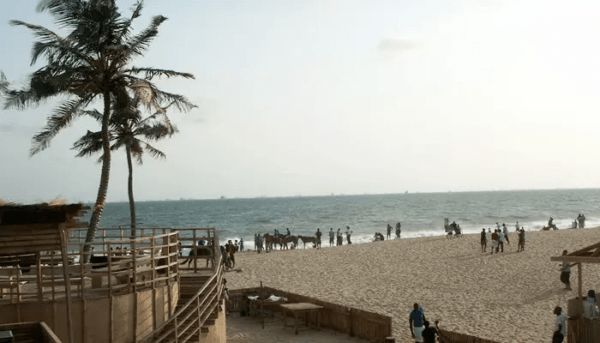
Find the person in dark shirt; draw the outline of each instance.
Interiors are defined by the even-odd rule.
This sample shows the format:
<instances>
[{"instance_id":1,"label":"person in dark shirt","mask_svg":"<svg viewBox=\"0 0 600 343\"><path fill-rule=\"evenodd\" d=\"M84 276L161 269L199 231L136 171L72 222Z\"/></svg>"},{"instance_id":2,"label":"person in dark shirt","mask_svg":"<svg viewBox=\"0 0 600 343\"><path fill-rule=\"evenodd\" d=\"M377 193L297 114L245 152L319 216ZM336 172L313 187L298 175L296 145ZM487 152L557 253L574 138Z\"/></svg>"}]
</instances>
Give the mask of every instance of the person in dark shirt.
<instances>
[{"instance_id":1,"label":"person in dark shirt","mask_svg":"<svg viewBox=\"0 0 600 343\"><path fill-rule=\"evenodd\" d=\"M413 304L413 309L410 313L409 318L409 326L412 338L415 339L415 342L423 342L422 337L422 332L424 328L425 315L423 310L418 303Z\"/></svg>"},{"instance_id":2,"label":"person in dark shirt","mask_svg":"<svg viewBox=\"0 0 600 343\"><path fill-rule=\"evenodd\" d=\"M423 342L426 343L436 343L436 337L440 335L437 329L438 323L438 321L435 321L435 327L430 327L430 323L428 321L424 321L424 326L425 328L422 333Z\"/></svg>"},{"instance_id":3,"label":"person in dark shirt","mask_svg":"<svg viewBox=\"0 0 600 343\"><path fill-rule=\"evenodd\" d=\"M481 234L481 247L482 253L485 252L486 252L487 243L487 239L486 235L485 228L483 228Z\"/></svg>"},{"instance_id":4,"label":"person in dark shirt","mask_svg":"<svg viewBox=\"0 0 600 343\"><path fill-rule=\"evenodd\" d=\"M317 228L317 230L315 234L316 238L316 246L317 248L321 248L321 238L322 234L319 228Z\"/></svg>"}]
</instances>

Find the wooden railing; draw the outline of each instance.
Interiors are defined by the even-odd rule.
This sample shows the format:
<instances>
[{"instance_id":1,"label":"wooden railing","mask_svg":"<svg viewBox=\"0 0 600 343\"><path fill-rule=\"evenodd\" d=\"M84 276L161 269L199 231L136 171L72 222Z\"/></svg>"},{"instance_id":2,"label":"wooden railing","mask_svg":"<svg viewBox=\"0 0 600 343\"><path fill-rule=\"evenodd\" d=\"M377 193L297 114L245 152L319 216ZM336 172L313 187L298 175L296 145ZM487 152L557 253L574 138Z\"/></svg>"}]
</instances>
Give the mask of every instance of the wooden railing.
<instances>
[{"instance_id":1,"label":"wooden railing","mask_svg":"<svg viewBox=\"0 0 600 343\"><path fill-rule=\"evenodd\" d=\"M440 343L498 343L498 342L469 335L450 331L444 329L440 329L439 332L440 337L439 339Z\"/></svg>"},{"instance_id":2,"label":"wooden railing","mask_svg":"<svg viewBox=\"0 0 600 343\"><path fill-rule=\"evenodd\" d=\"M353 336L366 339L375 342L384 342L386 338L392 335L392 321L391 317L375 313L328 302L313 298L268 287L259 287L230 290L229 297L228 307L230 312L240 311L247 299L246 295L259 295L263 297L271 295L281 296L287 298L287 301L292 303L305 302L323 306L319 319L321 327L329 328ZM307 321L312 324L316 324L316 318L308 316Z\"/></svg>"},{"instance_id":3,"label":"wooden railing","mask_svg":"<svg viewBox=\"0 0 600 343\"><path fill-rule=\"evenodd\" d=\"M198 290L193 297L189 299L186 303L179 307L173 316L141 341L143 342L152 343L169 342L180 343L200 341L203 328L209 325L208 322L210 316L218 311L218 307L222 300L222 296L224 288L223 277L224 272L220 250L216 250L216 257L213 261L214 273ZM217 241L216 234L212 237Z\"/></svg>"},{"instance_id":4,"label":"wooden railing","mask_svg":"<svg viewBox=\"0 0 600 343\"><path fill-rule=\"evenodd\" d=\"M78 240L76 231L68 242L66 260L59 251L52 251L39 255L4 256L0 258L0 264L7 266L0 268L0 288L10 296L0 302L18 303L29 302L52 301L64 297L68 291L72 298L96 297L103 294L110 295L146 289L152 289L177 280L179 274L178 267L179 247L178 232L165 231L165 233L131 239L127 238L110 237L94 244L93 254L90 263L83 263L82 242ZM68 280L64 276L64 260L68 263L67 268Z\"/></svg>"}]
</instances>

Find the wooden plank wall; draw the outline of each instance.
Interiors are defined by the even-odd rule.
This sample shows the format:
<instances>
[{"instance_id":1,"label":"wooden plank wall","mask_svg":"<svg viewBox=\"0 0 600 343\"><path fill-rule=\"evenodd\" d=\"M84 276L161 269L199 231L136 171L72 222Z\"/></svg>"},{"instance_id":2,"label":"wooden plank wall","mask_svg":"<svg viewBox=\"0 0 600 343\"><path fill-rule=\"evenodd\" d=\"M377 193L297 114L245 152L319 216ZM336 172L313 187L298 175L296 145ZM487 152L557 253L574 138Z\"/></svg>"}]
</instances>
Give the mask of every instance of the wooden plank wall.
<instances>
[{"instance_id":1,"label":"wooden plank wall","mask_svg":"<svg viewBox=\"0 0 600 343\"><path fill-rule=\"evenodd\" d=\"M392 322L391 317L371 312L323 301L318 299L284 291L268 287L250 288L234 290L230 291L228 307L230 312L239 312L243 305L242 302L246 300L245 295L259 295L262 297L266 297L272 294L285 297L290 303L307 302L319 305L324 307L320 316L320 323L321 327L329 328L353 336L377 342L384 342L386 337L392 336ZM312 324L316 324L316 318L312 317L308 320Z\"/></svg>"},{"instance_id":2,"label":"wooden plank wall","mask_svg":"<svg viewBox=\"0 0 600 343\"><path fill-rule=\"evenodd\" d=\"M477 337L451 331L440 329L440 343L499 343L497 342Z\"/></svg>"}]
</instances>

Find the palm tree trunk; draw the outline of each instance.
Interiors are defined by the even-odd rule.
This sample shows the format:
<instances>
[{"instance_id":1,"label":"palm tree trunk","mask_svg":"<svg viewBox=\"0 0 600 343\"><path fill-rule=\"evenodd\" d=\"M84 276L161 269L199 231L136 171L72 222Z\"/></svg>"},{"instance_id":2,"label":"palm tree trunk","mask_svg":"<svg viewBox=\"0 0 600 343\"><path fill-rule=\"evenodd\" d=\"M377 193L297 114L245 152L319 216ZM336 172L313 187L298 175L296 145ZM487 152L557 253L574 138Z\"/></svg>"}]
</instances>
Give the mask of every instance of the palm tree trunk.
<instances>
[{"instance_id":1,"label":"palm tree trunk","mask_svg":"<svg viewBox=\"0 0 600 343\"><path fill-rule=\"evenodd\" d=\"M85 242L83 249L84 261L89 262L91 246L96 234L97 227L104 209L109 182L110 167L111 159L109 128L110 114L111 109L110 104L111 100L109 91L105 91L103 96L104 104L101 133L103 150L101 174L99 187L95 204L90 220Z\"/></svg>"},{"instance_id":2,"label":"palm tree trunk","mask_svg":"<svg viewBox=\"0 0 600 343\"><path fill-rule=\"evenodd\" d=\"M136 219L135 204L133 190L133 169L131 155L131 148L128 144L126 147L126 152L128 168L128 190L129 202L131 226L131 238L136 238Z\"/></svg>"}]
</instances>

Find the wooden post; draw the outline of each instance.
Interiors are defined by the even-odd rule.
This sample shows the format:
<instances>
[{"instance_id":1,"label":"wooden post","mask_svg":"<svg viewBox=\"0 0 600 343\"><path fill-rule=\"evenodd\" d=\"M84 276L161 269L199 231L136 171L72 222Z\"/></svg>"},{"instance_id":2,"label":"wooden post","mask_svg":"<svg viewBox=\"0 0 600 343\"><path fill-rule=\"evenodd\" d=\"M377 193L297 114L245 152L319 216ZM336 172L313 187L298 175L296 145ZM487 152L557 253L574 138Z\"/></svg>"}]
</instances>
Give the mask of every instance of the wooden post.
<instances>
[{"instance_id":1,"label":"wooden post","mask_svg":"<svg viewBox=\"0 0 600 343\"><path fill-rule=\"evenodd\" d=\"M192 250L190 254L193 258L193 261L194 273L197 273L197 256L198 258L197 243L196 231L197 230L193 229L193 239Z\"/></svg>"},{"instance_id":2,"label":"wooden post","mask_svg":"<svg viewBox=\"0 0 600 343\"><path fill-rule=\"evenodd\" d=\"M131 289L134 297L133 308L133 312L134 316L133 321L133 333L134 341L137 341L138 337L137 336L137 329L138 309L137 286L137 260L136 241L133 237L130 240L130 246L132 255L133 267L133 285Z\"/></svg>"},{"instance_id":3,"label":"wooden post","mask_svg":"<svg viewBox=\"0 0 600 343\"><path fill-rule=\"evenodd\" d=\"M38 301L41 302L43 301L43 291L42 276L41 255L39 252L36 255L36 273L38 293Z\"/></svg>"},{"instance_id":4,"label":"wooden post","mask_svg":"<svg viewBox=\"0 0 600 343\"><path fill-rule=\"evenodd\" d=\"M63 269L63 274L65 286L66 305L67 319L68 341L70 343L74 343L72 327L71 299L71 289L70 278L68 270L68 259L66 245L67 247L67 233L65 228L65 224L60 224L58 227L61 243L61 250Z\"/></svg>"},{"instance_id":5,"label":"wooden post","mask_svg":"<svg viewBox=\"0 0 600 343\"><path fill-rule=\"evenodd\" d=\"M156 278L156 274L155 251L155 236L153 235L151 238L151 257L152 279L151 283L152 291L152 320L153 330L155 330L157 326L156 303L156 286L155 282ZM152 233L154 234L154 228Z\"/></svg>"},{"instance_id":6,"label":"wooden post","mask_svg":"<svg viewBox=\"0 0 600 343\"><path fill-rule=\"evenodd\" d=\"M582 263L579 263L577 264L578 268L578 293L579 299L583 299L582 279Z\"/></svg>"},{"instance_id":7,"label":"wooden post","mask_svg":"<svg viewBox=\"0 0 600 343\"><path fill-rule=\"evenodd\" d=\"M111 246L110 242L106 245L107 253L106 251L107 259L107 274L108 278L107 283L108 291L109 305L109 309L108 313L109 317L109 342L113 342L113 307L112 284L112 255L110 250Z\"/></svg>"}]
</instances>

